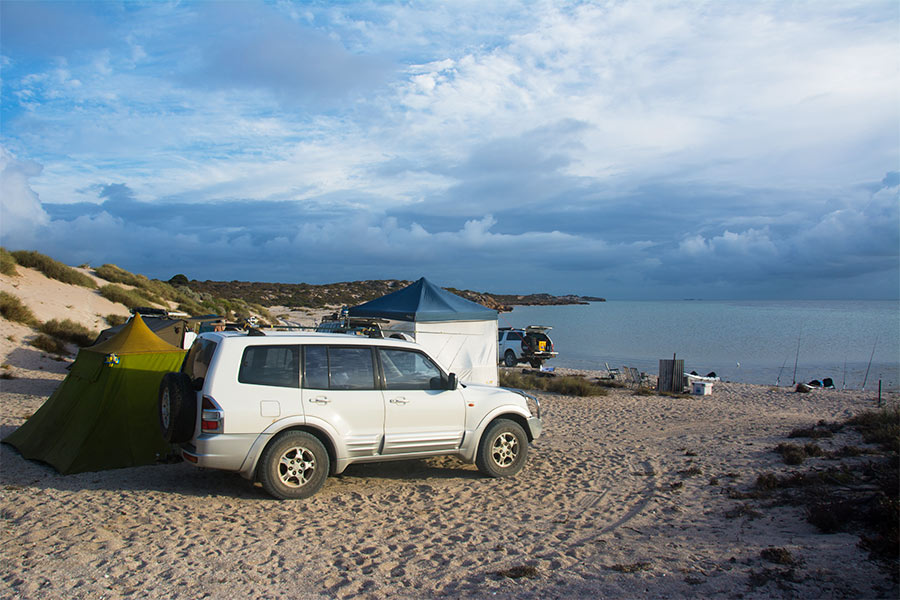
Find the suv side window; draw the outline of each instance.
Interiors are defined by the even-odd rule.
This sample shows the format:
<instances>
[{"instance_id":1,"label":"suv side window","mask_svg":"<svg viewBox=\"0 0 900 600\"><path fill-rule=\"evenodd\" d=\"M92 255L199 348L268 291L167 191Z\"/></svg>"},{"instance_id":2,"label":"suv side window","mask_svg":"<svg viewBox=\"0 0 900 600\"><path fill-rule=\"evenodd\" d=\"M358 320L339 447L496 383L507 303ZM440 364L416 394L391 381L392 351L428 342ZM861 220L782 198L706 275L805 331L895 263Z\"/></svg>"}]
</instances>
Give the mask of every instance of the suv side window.
<instances>
[{"instance_id":1,"label":"suv side window","mask_svg":"<svg viewBox=\"0 0 900 600\"><path fill-rule=\"evenodd\" d=\"M306 345L304 351L303 387L309 389L329 389L327 346L317 345Z\"/></svg>"},{"instance_id":2,"label":"suv side window","mask_svg":"<svg viewBox=\"0 0 900 600\"><path fill-rule=\"evenodd\" d=\"M413 351L390 349L379 349L380 356L385 377L386 389L391 390L426 390L435 389L432 384L432 380L436 378L440 381L441 371L434 363L421 353Z\"/></svg>"},{"instance_id":3,"label":"suv side window","mask_svg":"<svg viewBox=\"0 0 900 600\"><path fill-rule=\"evenodd\" d=\"M215 341L204 339L198 339L192 345L187 355L183 364L182 371L189 376L192 380L198 378L205 378L217 346Z\"/></svg>"},{"instance_id":4,"label":"suv side window","mask_svg":"<svg viewBox=\"0 0 900 600\"><path fill-rule=\"evenodd\" d=\"M304 388L313 389L358 390L370 390L377 389L371 347L342 347L318 345L307 345L304 352Z\"/></svg>"},{"instance_id":5,"label":"suv side window","mask_svg":"<svg viewBox=\"0 0 900 600\"><path fill-rule=\"evenodd\" d=\"M520 332L512 331L508 333L507 341L520 341L524 338Z\"/></svg>"},{"instance_id":6,"label":"suv side window","mask_svg":"<svg viewBox=\"0 0 900 600\"><path fill-rule=\"evenodd\" d=\"M299 362L300 350L299 345L276 346L272 345L262 345L245 347L241 362L237 381L241 383L282 387L299 388Z\"/></svg>"}]
</instances>

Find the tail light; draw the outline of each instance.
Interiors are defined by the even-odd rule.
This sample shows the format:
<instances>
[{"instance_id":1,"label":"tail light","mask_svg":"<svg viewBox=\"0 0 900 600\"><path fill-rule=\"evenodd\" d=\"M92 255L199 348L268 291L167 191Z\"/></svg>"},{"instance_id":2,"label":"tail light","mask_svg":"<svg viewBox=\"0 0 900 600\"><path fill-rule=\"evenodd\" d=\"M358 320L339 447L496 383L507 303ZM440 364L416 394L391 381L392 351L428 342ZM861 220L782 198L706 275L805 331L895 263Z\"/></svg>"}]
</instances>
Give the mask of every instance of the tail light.
<instances>
[{"instance_id":1,"label":"tail light","mask_svg":"<svg viewBox=\"0 0 900 600\"><path fill-rule=\"evenodd\" d=\"M215 434L224 432L224 413L212 398L208 396L203 396L202 402L201 419L201 432Z\"/></svg>"}]
</instances>

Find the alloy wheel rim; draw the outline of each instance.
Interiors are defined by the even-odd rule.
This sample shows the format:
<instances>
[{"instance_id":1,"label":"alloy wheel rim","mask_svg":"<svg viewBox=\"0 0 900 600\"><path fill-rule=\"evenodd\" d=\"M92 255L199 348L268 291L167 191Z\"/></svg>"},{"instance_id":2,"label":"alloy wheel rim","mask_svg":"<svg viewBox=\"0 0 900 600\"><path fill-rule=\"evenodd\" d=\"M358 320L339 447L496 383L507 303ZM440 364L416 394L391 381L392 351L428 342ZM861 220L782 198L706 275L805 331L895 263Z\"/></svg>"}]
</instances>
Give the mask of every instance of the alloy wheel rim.
<instances>
[{"instance_id":1,"label":"alloy wheel rim","mask_svg":"<svg viewBox=\"0 0 900 600\"><path fill-rule=\"evenodd\" d=\"M301 487L307 483L312 477L316 468L316 462L314 454L307 448L300 446L295 446L287 450L282 454L278 466L279 479L285 486L297 488Z\"/></svg>"},{"instance_id":2,"label":"alloy wheel rim","mask_svg":"<svg viewBox=\"0 0 900 600\"><path fill-rule=\"evenodd\" d=\"M497 436L492 444L491 453L492 459L497 466L502 468L506 468L512 465L518 454L518 440L511 432L504 432Z\"/></svg>"}]
</instances>

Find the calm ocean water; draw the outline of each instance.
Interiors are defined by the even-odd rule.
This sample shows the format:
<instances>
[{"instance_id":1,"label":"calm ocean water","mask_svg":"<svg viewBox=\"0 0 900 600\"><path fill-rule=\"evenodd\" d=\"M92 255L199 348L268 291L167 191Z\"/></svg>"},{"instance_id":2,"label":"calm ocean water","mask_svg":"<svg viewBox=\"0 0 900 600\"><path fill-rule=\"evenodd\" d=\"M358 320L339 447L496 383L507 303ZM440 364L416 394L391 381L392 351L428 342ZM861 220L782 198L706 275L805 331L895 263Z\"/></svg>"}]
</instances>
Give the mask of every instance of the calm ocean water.
<instances>
[{"instance_id":1,"label":"calm ocean water","mask_svg":"<svg viewBox=\"0 0 900 600\"><path fill-rule=\"evenodd\" d=\"M510 313L500 313L500 326L550 325L554 329L549 333L560 356L547 364L582 369L629 366L657 375L659 359L677 357L685 360L685 372L696 371L702 375L714 370L723 380L772 385L780 378L780 385L790 385L794 379L794 366L799 346L796 376L798 382L831 377L838 388L858 389L862 387L870 357L874 353L865 388L876 390L880 378L885 389L897 390L900 379L900 301L609 301L575 306L518 306Z\"/></svg>"}]
</instances>

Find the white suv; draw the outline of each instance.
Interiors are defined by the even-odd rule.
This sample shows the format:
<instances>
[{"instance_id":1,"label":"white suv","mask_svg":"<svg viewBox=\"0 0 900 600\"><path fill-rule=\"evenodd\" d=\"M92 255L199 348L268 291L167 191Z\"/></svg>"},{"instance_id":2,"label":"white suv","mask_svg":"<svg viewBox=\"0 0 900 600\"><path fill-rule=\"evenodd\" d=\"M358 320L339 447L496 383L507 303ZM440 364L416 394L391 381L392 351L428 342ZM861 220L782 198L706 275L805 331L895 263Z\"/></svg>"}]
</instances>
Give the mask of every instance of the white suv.
<instances>
[{"instance_id":1,"label":"white suv","mask_svg":"<svg viewBox=\"0 0 900 600\"><path fill-rule=\"evenodd\" d=\"M521 391L459 382L416 344L405 341L319 333L251 332L213 332L201 334L192 346L179 373L166 373L159 389L159 420L165 440L181 445L183 458L198 466L239 472L245 478L259 481L267 492L280 499L309 497L322 486L328 474L340 474L349 464L453 454L492 477L513 476L524 467L529 443L540 436L542 428L539 400Z\"/></svg>"},{"instance_id":2,"label":"white suv","mask_svg":"<svg viewBox=\"0 0 900 600\"><path fill-rule=\"evenodd\" d=\"M551 327L547 326L529 326L523 329L504 327L498 329L498 357L505 366L512 367L521 362L527 362L534 368L540 368L543 362L559 355L554 351L552 342L547 334Z\"/></svg>"}]
</instances>

